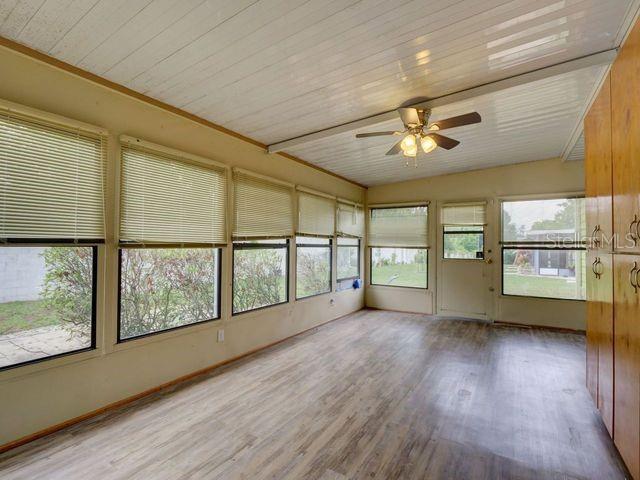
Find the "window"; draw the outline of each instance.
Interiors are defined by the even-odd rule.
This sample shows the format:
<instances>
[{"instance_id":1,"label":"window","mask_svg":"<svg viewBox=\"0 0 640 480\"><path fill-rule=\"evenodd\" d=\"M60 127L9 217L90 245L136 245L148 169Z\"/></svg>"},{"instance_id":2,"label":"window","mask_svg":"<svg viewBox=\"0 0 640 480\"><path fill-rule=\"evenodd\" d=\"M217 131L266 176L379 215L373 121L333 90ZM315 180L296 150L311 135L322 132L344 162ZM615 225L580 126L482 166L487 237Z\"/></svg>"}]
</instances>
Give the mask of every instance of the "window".
<instances>
[{"instance_id":1,"label":"window","mask_svg":"<svg viewBox=\"0 0 640 480\"><path fill-rule=\"evenodd\" d=\"M427 271L428 260L427 249L421 248L371 248L371 284L378 285L420 288L427 289Z\"/></svg>"},{"instance_id":2,"label":"window","mask_svg":"<svg viewBox=\"0 0 640 480\"><path fill-rule=\"evenodd\" d=\"M220 248L127 248L120 250L120 318L118 340L124 340L220 318Z\"/></svg>"},{"instance_id":3,"label":"window","mask_svg":"<svg viewBox=\"0 0 640 480\"><path fill-rule=\"evenodd\" d=\"M360 275L360 238L337 237L337 280L339 281L358 278Z\"/></svg>"},{"instance_id":4,"label":"window","mask_svg":"<svg viewBox=\"0 0 640 480\"><path fill-rule=\"evenodd\" d=\"M443 232L443 258L448 259L484 259L484 253L485 203L479 203L477 204L467 204L445 205L441 209Z\"/></svg>"},{"instance_id":5,"label":"window","mask_svg":"<svg viewBox=\"0 0 640 480\"><path fill-rule=\"evenodd\" d=\"M428 208L425 204L412 206L383 206L370 209L369 234L370 258L370 284L379 285L420 288L427 289L428 264L427 243Z\"/></svg>"},{"instance_id":6,"label":"window","mask_svg":"<svg viewBox=\"0 0 640 480\"><path fill-rule=\"evenodd\" d=\"M220 246L226 242L226 168L210 161L148 143L123 137L120 237L119 307L118 342L125 341L220 318Z\"/></svg>"},{"instance_id":7,"label":"window","mask_svg":"<svg viewBox=\"0 0 640 480\"><path fill-rule=\"evenodd\" d=\"M288 302L288 255L289 249L288 240L284 239L277 240L257 240L238 242L234 242L233 251L233 314L236 314Z\"/></svg>"},{"instance_id":8,"label":"window","mask_svg":"<svg viewBox=\"0 0 640 480\"><path fill-rule=\"evenodd\" d=\"M296 242L297 246L296 277L296 298L299 299L330 292L331 290L331 268L332 260L331 255L332 249L331 240L327 238L303 237L297 237Z\"/></svg>"},{"instance_id":9,"label":"window","mask_svg":"<svg viewBox=\"0 0 640 480\"><path fill-rule=\"evenodd\" d=\"M425 204L408 207L386 207L372 208L370 211L369 234L368 242L369 246L382 247L427 247L427 232L428 208Z\"/></svg>"},{"instance_id":10,"label":"window","mask_svg":"<svg viewBox=\"0 0 640 480\"><path fill-rule=\"evenodd\" d=\"M106 154L106 138L103 132L93 131L88 127L69 127L23 115L0 107L0 240L3 245L0 249L0 370L95 348L95 299L98 244L104 243L103 185Z\"/></svg>"},{"instance_id":11,"label":"window","mask_svg":"<svg viewBox=\"0 0 640 480\"><path fill-rule=\"evenodd\" d=\"M583 198L559 198L540 200L512 201L502 203L502 238L503 294L538 297L580 300L585 299L585 207Z\"/></svg>"},{"instance_id":12,"label":"window","mask_svg":"<svg viewBox=\"0 0 640 480\"><path fill-rule=\"evenodd\" d=\"M288 302L289 237L294 234L293 215L294 186L290 184L239 169L234 169L234 200L232 310L233 315L245 312Z\"/></svg>"},{"instance_id":13,"label":"window","mask_svg":"<svg viewBox=\"0 0 640 480\"><path fill-rule=\"evenodd\" d=\"M95 348L95 313L96 247L61 246L39 247L8 247L0 247L0 346L0 368L22 364L45 358Z\"/></svg>"},{"instance_id":14,"label":"window","mask_svg":"<svg viewBox=\"0 0 640 480\"><path fill-rule=\"evenodd\" d=\"M356 237L360 238L364 236L365 225L364 218L364 210L362 205L339 199L337 203L336 214L336 232L338 236Z\"/></svg>"}]
</instances>

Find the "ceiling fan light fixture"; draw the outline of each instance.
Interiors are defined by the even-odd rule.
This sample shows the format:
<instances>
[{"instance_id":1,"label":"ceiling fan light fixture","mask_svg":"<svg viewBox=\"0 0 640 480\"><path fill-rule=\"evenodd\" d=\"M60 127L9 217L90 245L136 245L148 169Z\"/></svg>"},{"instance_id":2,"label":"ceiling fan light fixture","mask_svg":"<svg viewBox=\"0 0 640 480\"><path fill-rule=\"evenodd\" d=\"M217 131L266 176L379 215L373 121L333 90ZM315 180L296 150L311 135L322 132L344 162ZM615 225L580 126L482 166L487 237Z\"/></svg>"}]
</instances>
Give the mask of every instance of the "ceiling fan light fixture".
<instances>
[{"instance_id":1,"label":"ceiling fan light fixture","mask_svg":"<svg viewBox=\"0 0 640 480\"><path fill-rule=\"evenodd\" d=\"M416 150L417 152L417 142L415 137L413 134L409 134L404 137L400 145L403 152L405 152L405 153L409 151Z\"/></svg>"},{"instance_id":2,"label":"ceiling fan light fixture","mask_svg":"<svg viewBox=\"0 0 640 480\"><path fill-rule=\"evenodd\" d=\"M423 136L421 140L421 146L424 152L424 153L428 153L434 150L437 146L436 142L429 136Z\"/></svg>"},{"instance_id":3,"label":"ceiling fan light fixture","mask_svg":"<svg viewBox=\"0 0 640 480\"><path fill-rule=\"evenodd\" d=\"M403 152L404 156L409 157L416 157L418 152L418 146L419 145L415 144L413 146L406 148L403 149Z\"/></svg>"}]
</instances>

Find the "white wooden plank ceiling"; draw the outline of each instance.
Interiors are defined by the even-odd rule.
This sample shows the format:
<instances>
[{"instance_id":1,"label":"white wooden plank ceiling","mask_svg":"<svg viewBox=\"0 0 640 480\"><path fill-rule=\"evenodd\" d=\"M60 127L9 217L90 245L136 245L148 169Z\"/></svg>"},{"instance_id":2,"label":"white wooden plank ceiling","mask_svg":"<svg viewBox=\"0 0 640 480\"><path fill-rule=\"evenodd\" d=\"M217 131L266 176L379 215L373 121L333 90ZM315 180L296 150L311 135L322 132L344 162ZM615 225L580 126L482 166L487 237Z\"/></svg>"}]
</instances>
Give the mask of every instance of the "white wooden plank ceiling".
<instances>
[{"instance_id":1,"label":"white wooden plank ceiling","mask_svg":"<svg viewBox=\"0 0 640 480\"><path fill-rule=\"evenodd\" d=\"M362 130L337 135L291 148L289 152L348 178L356 178L365 185L376 185L410 179L544 159L560 156L585 107L585 103L606 67L601 66L587 68L433 109L432 119L437 120L474 111L482 113L482 123L449 130L443 133L462 142L455 149L448 151L439 148L428 154L422 154L417 158L418 167L405 167L406 158L401 155L385 156L388 149L398 140L396 136L355 139L354 134ZM364 130L403 130L400 119L386 122Z\"/></svg>"},{"instance_id":2,"label":"white wooden plank ceiling","mask_svg":"<svg viewBox=\"0 0 640 480\"><path fill-rule=\"evenodd\" d=\"M0 35L268 144L396 108L411 98L431 98L618 46L623 21L635 0L164 0L0 0ZM351 167L361 158L345 157L331 161L356 181L370 181L370 165L359 171ZM505 106L482 105L489 113L478 110L490 120L493 111L504 111ZM576 120L568 104L560 117L568 122ZM326 164L326 154L307 157L298 152L306 160ZM562 77L577 92L571 81L589 79L581 75ZM545 99L532 93L526 99L535 106ZM376 182L389 181L391 177L377 176ZM527 136L531 149L539 144ZM556 107L546 114L560 116ZM482 130L489 137L491 133L486 123ZM361 151L354 139L351 149ZM546 153L532 150L527 155ZM544 125L544 113L537 114ZM496 99L507 101L501 94Z\"/></svg>"}]
</instances>

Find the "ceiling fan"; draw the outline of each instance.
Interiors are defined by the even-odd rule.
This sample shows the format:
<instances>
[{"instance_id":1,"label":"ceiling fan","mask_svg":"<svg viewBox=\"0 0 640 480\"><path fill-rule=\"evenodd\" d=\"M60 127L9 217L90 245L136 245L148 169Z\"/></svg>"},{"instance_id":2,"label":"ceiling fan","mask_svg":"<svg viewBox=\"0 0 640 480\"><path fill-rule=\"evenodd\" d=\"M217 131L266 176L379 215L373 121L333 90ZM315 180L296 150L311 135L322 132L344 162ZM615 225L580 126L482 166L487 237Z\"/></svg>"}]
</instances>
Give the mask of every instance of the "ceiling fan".
<instances>
[{"instance_id":1,"label":"ceiling fan","mask_svg":"<svg viewBox=\"0 0 640 480\"><path fill-rule=\"evenodd\" d=\"M406 135L396 143L385 155L394 155L403 152L404 157L416 157L418 153L418 144L426 154L439 147L449 150L457 146L461 142L437 133L442 130L473 124L481 122L481 116L476 112L461 115L438 121L427 125L431 113L430 109L398 108L398 112L405 127L405 131L387 131L363 133L356 134L356 138L392 135Z\"/></svg>"}]
</instances>

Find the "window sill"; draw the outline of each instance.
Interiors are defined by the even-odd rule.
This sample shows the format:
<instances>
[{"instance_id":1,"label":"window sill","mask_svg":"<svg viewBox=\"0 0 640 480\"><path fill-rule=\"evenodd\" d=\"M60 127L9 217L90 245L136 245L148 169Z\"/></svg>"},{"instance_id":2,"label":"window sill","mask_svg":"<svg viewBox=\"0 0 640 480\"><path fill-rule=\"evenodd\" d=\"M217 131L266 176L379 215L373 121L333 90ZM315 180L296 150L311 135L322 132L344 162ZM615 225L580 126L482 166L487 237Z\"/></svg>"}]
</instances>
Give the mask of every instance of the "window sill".
<instances>
[{"instance_id":1,"label":"window sill","mask_svg":"<svg viewBox=\"0 0 640 480\"><path fill-rule=\"evenodd\" d=\"M550 297L546 297L523 295L498 294L499 299L527 299L538 300L553 301L576 302L586 302L586 299L573 299Z\"/></svg>"},{"instance_id":2,"label":"window sill","mask_svg":"<svg viewBox=\"0 0 640 480\"><path fill-rule=\"evenodd\" d=\"M111 352L117 352L126 350L157 342L160 342L181 336L205 331L212 330L221 325L223 318L219 318L182 326L169 330L152 333L119 341L113 345Z\"/></svg>"},{"instance_id":3,"label":"window sill","mask_svg":"<svg viewBox=\"0 0 640 480\"><path fill-rule=\"evenodd\" d=\"M331 294L333 290L329 289L330 290L319 293L298 298L295 299L296 302L319 297L324 295Z\"/></svg>"},{"instance_id":4,"label":"window sill","mask_svg":"<svg viewBox=\"0 0 640 480\"><path fill-rule=\"evenodd\" d=\"M47 370L82 362L102 356L106 353L99 348L93 348L93 349L67 353L53 358L46 358L36 362L26 364L21 366L17 366L0 371L0 383L34 375Z\"/></svg>"},{"instance_id":5,"label":"window sill","mask_svg":"<svg viewBox=\"0 0 640 480\"><path fill-rule=\"evenodd\" d=\"M401 286L374 284L368 284L367 286L370 288L376 288L391 289L395 290L400 289L404 289L408 290L413 291L432 292L431 291L428 287L419 287Z\"/></svg>"},{"instance_id":6,"label":"window sill","mask_svg":"<svg viewBox=\"0 0 640 480\"><path fill-rule=\"evenodd\" d=\"M249 310L243 312L233 313L226 319L224 323L228 322L232 322L236 320L251 318L265 313L265 311L278 311L288 306L291 306L293 302L289 300L276 304L264 306Z\"/></svg>"}]
</instances>

